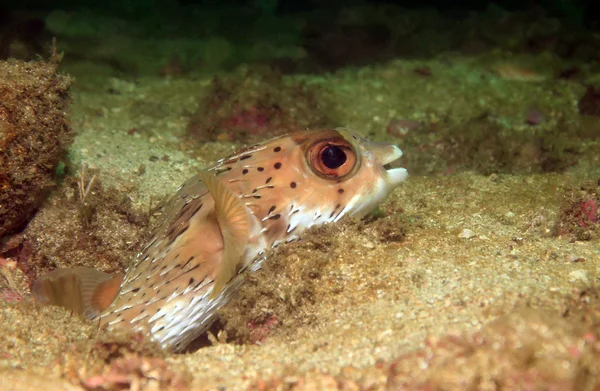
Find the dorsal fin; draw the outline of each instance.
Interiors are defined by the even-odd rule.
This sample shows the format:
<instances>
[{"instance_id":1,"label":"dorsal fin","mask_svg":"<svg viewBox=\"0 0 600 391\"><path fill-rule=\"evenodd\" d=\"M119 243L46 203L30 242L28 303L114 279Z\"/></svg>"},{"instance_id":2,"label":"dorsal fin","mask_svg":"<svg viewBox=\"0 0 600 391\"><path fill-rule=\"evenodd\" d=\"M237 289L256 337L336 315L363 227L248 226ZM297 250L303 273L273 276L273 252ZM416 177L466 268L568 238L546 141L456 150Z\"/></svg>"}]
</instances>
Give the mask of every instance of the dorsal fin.
<instances>
[{"instance_id":1,"label":"dorsal fin","mask_svg":"<svg viewBox=\"0 0 600 391\"><path fill-rule=\"evenodd\" d=\"M223 255L217 276L216 276L212 291L210 295L211 299L217 297L227 283L234 277L238 270L238 265L247 245L250 233L251 225L250 215L244 204L234 192L228 188L216 177L209 172L201 171L199 175L214 200L217 219L221 233L223 237Z\"/></svg>"},{"instance_id":2,"label":"dorsal fin","mask_svg":"<svg viewBox=\"0 0 600 391\"><path fill-rule=\"evenodd\" d=\"M120 289L120 285L123 279L123 274L112 275L87 267L77 267L75 268L59 268L39 278L33 285L32 292L37 302L43 305L55 305L64 307L77 314L83 315L89 319L94 319L111 304L116 297Z\"/></svg>"}]
</instances>

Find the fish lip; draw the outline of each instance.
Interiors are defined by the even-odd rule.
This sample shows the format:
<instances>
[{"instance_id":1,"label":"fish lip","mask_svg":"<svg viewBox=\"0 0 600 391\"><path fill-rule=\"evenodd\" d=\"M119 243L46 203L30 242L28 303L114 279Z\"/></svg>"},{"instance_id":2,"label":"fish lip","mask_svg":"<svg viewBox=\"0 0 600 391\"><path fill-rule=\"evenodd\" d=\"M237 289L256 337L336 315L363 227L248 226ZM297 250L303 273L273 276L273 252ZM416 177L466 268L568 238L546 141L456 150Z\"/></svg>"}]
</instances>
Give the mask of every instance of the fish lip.
<instances>
[{"instance_id":1,"label":"fish lip","mask_svg":"<svg viewBox=\"0 0 600 391\"><path fill-rule=\"evenodd\" d=\"M372 142L374 143L370 143L369 148L374 153L375 159L378 163L386 169L391 168L391 164L396 162L402 157L403 153L401 149L397 146L392 144L380 143L376 143Z\"/></svg>"},{"instance_id":2,"label":"fish lip","mask_svg":"<svg viewBox=\"0 0 600 391\"><path fill-rule=\"evenodd\" d=\"M408 177L408 172L405 168L399 167L398 168L394 168L386 170L388 182L393 186L399 185L401 183L405 181Z\"/></svg>"}]
</instances>

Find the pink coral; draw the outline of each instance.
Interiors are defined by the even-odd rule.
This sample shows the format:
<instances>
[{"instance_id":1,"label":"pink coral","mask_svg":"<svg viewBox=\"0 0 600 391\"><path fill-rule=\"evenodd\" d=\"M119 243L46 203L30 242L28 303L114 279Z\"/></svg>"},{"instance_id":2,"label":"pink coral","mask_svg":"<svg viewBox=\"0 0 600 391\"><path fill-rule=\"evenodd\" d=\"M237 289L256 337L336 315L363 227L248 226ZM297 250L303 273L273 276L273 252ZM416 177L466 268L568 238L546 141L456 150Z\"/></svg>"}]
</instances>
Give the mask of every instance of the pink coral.
<instances>
[{"instance_id":1,"label":"pink coral","mask_svg":"<svg viewBox=\"0 0 600 391\"><path fill-rule=\"evenodd\" d=\"M591 224L594 224L598 222L598 203L593 199L588 199L590 200L580 202L581 212L582 210L581 217L579 224L582 227L587 227Z\"/></svg>"},{"instance_id":2,"label":"pink coral","mask_svg":"<svg viewBox=\"0 0 600 391\"><path fill-rule=\"evenodd\" d=\"M238 131L247 131L248 133L258 135L265 131L271 124L270 117L272 116L265 110L259 110L257 107L253 106L245 110L235 109L229 118L222 122L222 128Z\"/></svg>"},{"instance_id":3,"label":"pink coral","mask_svg":"<svg viewBox=\"0 0 600 391\"><path fill-rule=\"evenodd\" d=\"M267 337L272 329L276 327L279 322L276 315L271 315L262 321L253 321L249 322L248 327L251 331L251 340L256 343L262 343Z\"/></svg>"},{"instance_id":4,"label":"pink coral","mask_svg":"<svg viewBox=\"0 0 600 391\"><path fill-rule=\"evenodd\" d=\"M11 303L19 302L23 300L23 297L17 293L12 291L12 290L5 288L1 289L0 290L0 299L2 299L8 302L13 302Z\"/></svg>"}]
</instances>

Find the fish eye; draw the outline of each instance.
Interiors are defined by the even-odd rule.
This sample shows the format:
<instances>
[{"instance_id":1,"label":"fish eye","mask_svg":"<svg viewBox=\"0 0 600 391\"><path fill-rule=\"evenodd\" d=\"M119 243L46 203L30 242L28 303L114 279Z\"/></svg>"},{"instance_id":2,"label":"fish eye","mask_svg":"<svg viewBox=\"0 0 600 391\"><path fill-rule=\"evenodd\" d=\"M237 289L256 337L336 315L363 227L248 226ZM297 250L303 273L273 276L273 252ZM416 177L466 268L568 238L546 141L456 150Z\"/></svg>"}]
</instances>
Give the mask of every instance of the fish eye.
<instances>
[{"instance_id":1,"label":"fish eye","mask_svg":"<svg viewBox=\"0 0 600 391\"><path fill-rule=\"evenodd\" d=\"M355 166L357 161L356 152L350 143L343 139L337 139L333 140L327 140L319 141L310 146L307 152L307 159L312 169L317 175L330 179L339 179L351 173Z\"/></svg>"},{"instance_id":2,"label":"fish eye","mask_svg":"<svg viewBox=\"0 0 600 391\"><path fill-rule=\"evenodd\" d=\"M334 146L328 146L321 151L321 160L326 167L330 169L336 169L343 165L347 159L346 154L340 147Z\"/></svg>"}]
</instances>

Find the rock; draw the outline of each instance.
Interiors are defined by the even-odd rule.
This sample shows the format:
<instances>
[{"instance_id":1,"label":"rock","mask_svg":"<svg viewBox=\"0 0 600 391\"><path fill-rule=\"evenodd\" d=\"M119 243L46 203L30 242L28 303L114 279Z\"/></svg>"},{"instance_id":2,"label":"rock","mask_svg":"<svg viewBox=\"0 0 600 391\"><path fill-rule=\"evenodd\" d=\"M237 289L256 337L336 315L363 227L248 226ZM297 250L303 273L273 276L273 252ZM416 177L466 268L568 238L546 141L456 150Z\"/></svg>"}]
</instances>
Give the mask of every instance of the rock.
<instances>
[{"instance_id":1,"label":"rock","mask_svg":"<svg viewBox=\"0 0 600 391\"><path fill-rule=\"evenodd\" d=\"M589 85L585 93L578 103L578 107L580 114L585 115L596 116L600 116L600 89Z\"/></svg>"},{"instance_id":2,"label":"rock","mask_svg":"<svg viewBox=\"0 0 600 391\"><path fill-rule=\"evenodd\" d=\"M73 140L68 114L70 78L57 73L58 59L55 55L50 62L25 62L13 60L0 63L0 168L0 238L14 231L23 225L44 198L45 194L55 185L54 178L58 164Z\"/></svg>"},{"instance_id":3,"label":"rock","mask_svg":"<svg viewBox=\"0 0 600 391\"><path fill-rule=\"evenodd\" d=\"M422 123L417 121L404 119L391 119L386 128L387 133L393 136L400 137L404 137L410 132L419 129L424 125Z\"/></svg>"},{"instance_id":4,"label":"rock","mask_svg":"<svg viewBox=\"0 0 600 391\"><path fill-rule=\"evenodd\" d=\"M463 229L463 231L459 234L458 238L470 239L476 236L474 232L472 230L468 229Z\"/></svg>"},{"instance_id":5,"label":"rock","mask_svg":"<svg viewBox=\"0 0 600 391\"><path fill-rule=\"evenodd\" d=\"M545 122L546 118L544 114L540 111L535 109L531 109L527 111L525 123L529 125L539 125Z\"/></svg>"}]
</instances>

